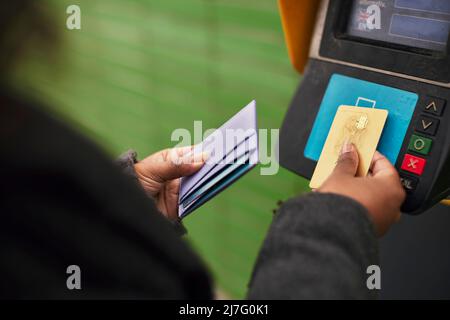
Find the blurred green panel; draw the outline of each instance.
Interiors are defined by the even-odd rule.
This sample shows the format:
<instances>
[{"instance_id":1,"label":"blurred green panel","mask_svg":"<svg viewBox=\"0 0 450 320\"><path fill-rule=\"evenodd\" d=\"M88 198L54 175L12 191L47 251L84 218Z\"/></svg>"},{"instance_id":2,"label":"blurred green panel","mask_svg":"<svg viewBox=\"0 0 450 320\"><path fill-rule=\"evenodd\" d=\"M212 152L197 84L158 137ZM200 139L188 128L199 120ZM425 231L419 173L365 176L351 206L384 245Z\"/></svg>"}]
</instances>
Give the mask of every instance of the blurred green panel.
<instances>
[{"instance_id":1,"label":"blurred green panel","mask_svg":"<svg viewBox=\"0 0 450 320\"><path fill-rule=\"evenodd\" d=\"M27 91L48 104L57 112L94 139L114 157L128 148L135 148L141 157L158 150L176 144L170 140L172 131L177 128L186 128L193 131L193 120L203 120L204 129L217 127L253 99L257 99L260 128L279 128L284 114L299 80L290 65L287 55L275 0L77 0L82 10L82 30L68 31L65 26L66 7L74 1L55 0L47 1L54 10L56 25L63 37L63 48L59 59L50 61L45 57L30 59L17 79ZM231 297L244 298L254 262L278 200L287 198L307 188L304 180L282 169L274 176L262 176L258 167L233 186L185 220L189 233L188 239L210 267L218 286Z\"/></svg>"}]
</instances>

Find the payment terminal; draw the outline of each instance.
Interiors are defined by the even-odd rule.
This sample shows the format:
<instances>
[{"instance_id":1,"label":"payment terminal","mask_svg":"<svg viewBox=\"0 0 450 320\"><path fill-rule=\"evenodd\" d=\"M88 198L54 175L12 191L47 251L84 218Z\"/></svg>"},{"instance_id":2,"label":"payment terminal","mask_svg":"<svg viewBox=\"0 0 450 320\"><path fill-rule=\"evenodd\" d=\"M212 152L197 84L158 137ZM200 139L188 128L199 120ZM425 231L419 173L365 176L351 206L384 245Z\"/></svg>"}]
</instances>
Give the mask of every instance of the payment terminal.
<instances>
[{"instance_id":1,"label":"payment terminal","mask_svg":"<svg viewBox=\"0 0 450 320\"><path fill-rule=\"evenodd\" d=\"M287 44L292 63L298 71L303 73L303 77L285 117L280 134L279 160L282 166L306 178L310 179L320 155L338 107L344 105L386 109L389 113L378 148L397 168L403 185L407 192L407 198L402 207L403 213L418 214L450 196L450 13L450 0L324 0L320 1L290 0L279 1Z\"/></svg>"}]
</instances>

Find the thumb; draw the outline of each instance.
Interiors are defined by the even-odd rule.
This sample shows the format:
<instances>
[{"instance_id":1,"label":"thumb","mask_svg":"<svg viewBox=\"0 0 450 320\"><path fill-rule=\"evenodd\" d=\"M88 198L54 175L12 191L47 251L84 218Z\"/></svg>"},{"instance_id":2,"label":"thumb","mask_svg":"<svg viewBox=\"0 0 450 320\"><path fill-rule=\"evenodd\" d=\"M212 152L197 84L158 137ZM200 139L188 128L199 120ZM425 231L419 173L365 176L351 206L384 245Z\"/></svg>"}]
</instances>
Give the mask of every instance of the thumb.
<instances>
[{"instance_id":1,"label":"thumb","mask_svg":"<svg viewBox=\"0 0 450 320\"><path fill-rule=\"evenodd\" d=\"M332 174L351 176L355 176L356 175L359 162L359 157L356 148L353 144L346 141L343 145L335 168Z\"/></svg>"},{"instance_id":2,"label":"thumb","mask_svg":"<svg viewBox=\"0 0 450 320\"><path fill-rule=\"evenodd\" d=\"M153 155L143 161L146 175L161 183L192 174L199 170L204 164L208 154L202 153L195 154L192 147L186 147L184 148L179 148L167 149Z\"/></svg>"}]
</instances>

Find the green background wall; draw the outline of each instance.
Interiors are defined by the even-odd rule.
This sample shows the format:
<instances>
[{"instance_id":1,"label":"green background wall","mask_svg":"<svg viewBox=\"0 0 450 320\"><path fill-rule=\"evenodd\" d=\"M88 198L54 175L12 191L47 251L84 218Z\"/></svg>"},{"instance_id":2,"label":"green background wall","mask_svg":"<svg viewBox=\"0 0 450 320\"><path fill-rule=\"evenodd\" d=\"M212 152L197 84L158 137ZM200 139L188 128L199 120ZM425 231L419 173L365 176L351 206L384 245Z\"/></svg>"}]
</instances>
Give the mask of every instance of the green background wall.
<instances>
[{"instance_id":1,"label":"green background wall","mask_svg":"<svg viewBox=\"0 0 450 320\"><path fill-rule=\"evenodd\" d=\"M48 104L59 114L96 141L113 157L129 148L135 148L141 157L163 148L174 145L169 136L175 128L193 129L193 120L203 120L204 129L217 127L255 97L258 102L258 118L260 128L278 128L300 78L291 68L285 47L276 0L90 0L78 1L54 0L46 2L51 7L63 40L63 48L57 60L50 55L32 57L18 77L22 88ZM283 169L275 176L261 176L258 167L229 189L187 218L184 222L189 230L188 239L208 264L219 288L230 297L240 298L244 297L254 261L272 217L276 202L306 190L306 181ZM66 29L66 7L71 4L79 4L82 11L82 30L70 31Z\"/></svg>"}]
</instances>

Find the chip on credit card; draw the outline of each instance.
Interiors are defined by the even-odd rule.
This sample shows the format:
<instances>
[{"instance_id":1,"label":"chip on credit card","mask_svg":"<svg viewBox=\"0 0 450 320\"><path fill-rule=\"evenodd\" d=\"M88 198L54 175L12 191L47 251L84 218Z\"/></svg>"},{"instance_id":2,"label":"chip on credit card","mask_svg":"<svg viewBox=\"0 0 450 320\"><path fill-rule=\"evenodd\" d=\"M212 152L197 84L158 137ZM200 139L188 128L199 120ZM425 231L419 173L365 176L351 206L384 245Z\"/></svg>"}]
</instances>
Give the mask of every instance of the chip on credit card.
<instances>
[{"instance_id":1,"label":"chip on credit card","mask_svg":"<svg viewBox=\"0 0 450 320\"><path fill-rule=\"evenodd\" d=\"M345 143L352 143L356 147L359 157L359 163L356 176L361 177L366 176L369 171L371 162L375 152L388 116L388 111L383 109L368 108L342 105L338 109L328 135L310 183L312 189L319 188L326 179L327 179L334 169L338 160L342 148Z\"/></svg>"}]
</instances>

